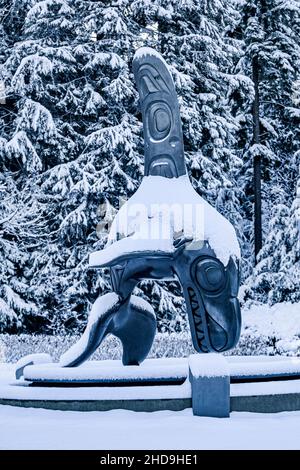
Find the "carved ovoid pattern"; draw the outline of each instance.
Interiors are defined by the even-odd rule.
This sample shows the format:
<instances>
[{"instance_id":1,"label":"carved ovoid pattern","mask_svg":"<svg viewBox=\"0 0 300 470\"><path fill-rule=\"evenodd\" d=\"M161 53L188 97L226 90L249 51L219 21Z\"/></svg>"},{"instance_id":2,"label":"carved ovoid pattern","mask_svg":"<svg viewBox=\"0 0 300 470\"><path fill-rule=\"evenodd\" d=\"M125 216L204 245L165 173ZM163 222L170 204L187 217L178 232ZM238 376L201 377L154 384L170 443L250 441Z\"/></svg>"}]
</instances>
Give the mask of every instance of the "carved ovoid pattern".
<instances>
[{"instance_id":1,"label":"carved ovoid pattern","mask_svg":"<svg viewBox=\"0 0 300 470\"><path fill-rule=\"evenodd\" d=\"M197 266L196 277L199 284L202 288L210 292L214 292L224 288L226 281L226 277L224 267L218 260L205 259L198 262Z\"/></svg>"},{"instance_id":2,"label":"carved ovoid pattern","mask_svg":"<svg viewBox=\"0 0 300 470\"><path fill-rule=\"evenodd\" d=\"M150 104L150 105L146 111L146 126L149 133L150 139L157 142L166 139L170 133L172 122L172 112L170 108L167 103L161 102L155 102Z\"/></svg>"},{"instance_id":3,"label":"carved ovoid pattern","mask_svg":"<svg viewBox=\"0 0 300 470\"><path fill-rule=\"evenodd\" d=\"M140 83L139 84L139 88L140 98L142 102L151 94L159 92L164 92L170 95L171 90L161 72L156 66L148 62L143 64L139 67L138 74Z\"/></svg>"},{"instance_id":4,"label":"carved ovoid pattern","mask_svg":"<svg viewBox=\"0 0 300 470\"><path fill-rule=\"evenodd\" d=\"M170 178L177 177L186 174L186 170L183 149L183 138L178 103L173 81L165 63L160 60L158 56L152 56L134 59L133 67L136 81L140 97L141 108L143 116L145 152L145 175L163 176Z\"/></svg>"}]
</instances>

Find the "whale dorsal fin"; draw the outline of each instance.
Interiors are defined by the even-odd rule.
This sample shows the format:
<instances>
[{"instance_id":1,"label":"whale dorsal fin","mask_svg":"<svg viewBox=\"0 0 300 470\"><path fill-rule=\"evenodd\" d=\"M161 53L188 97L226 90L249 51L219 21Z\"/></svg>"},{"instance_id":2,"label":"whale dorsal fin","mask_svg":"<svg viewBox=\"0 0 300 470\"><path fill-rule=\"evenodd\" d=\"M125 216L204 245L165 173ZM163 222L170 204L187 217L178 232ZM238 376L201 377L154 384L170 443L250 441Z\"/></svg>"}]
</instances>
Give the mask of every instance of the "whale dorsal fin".
<instances>
[{"instance_id":1,"label":"whale dorsal fin","mask_svg":"<svg viewBox=\"0 0 300 470\"><path fill-rule=\"evenodd\" d=\"M133 70L139 94L143 121L145 158L145 176L154 175L163 176L169 178L178 177L186 174L186 168L184 154L182 128L178 102L173 80L169 71L166 63L160 54L153 49L144 47L136 52L133 62Z\"/></svg>"}]
</instances>

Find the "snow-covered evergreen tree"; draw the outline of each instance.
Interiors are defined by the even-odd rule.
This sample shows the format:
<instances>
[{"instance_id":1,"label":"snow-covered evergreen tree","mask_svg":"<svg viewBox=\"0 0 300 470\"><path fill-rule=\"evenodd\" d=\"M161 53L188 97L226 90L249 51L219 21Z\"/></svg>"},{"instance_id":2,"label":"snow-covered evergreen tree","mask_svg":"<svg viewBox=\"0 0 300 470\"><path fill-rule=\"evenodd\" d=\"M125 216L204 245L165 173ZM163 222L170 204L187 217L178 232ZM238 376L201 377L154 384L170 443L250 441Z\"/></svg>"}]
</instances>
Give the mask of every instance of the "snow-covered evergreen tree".
<instances>
[{"instance_id":1,"label":"snow-covered evergreen tree","mask_svg":"<svg viewBox=\"0 0 300 470\"><path fill-rule=\"evenodd\" d=\"M293 155L299 148L299 114L295 113L292 90L299 77L299 47L300 7L299 2L289 2L282 0L246 0L237 3L239 6L240 20L236 26L236 35L239 39L244 52L236 68L253 80L257 101L252 95L252 106L245 110L241 117L241 126L239 136L239 146L242 150L244 171L240 179L240 184L246 197L245 201L247 210L243 216L244 220L248 219L251 224L247 227L253 227L251 206L253 202L253 160L258 157L261 161L262 180L263 233L267 235L270 218L274 215L274 205L279 204L278 213L282 204L291 204L295 179L297 175L297 166L293 163ZM257 119L258 125L254 124ZM248 237L252 238L249 232Z\"/></svg>"},{"instance_id":2,"label":"snow-covered evergreen tree","mask_svg":"<svg viewBox=\"0 0 300 470\"><path fill-rule=\"evenodd\" d=\"M202 0L117 0L113 2L102 0L3 0L0 6L0 83L5 85L5 103L0 99L0 300L0 320L2 330L82 328L91 302L109 288L108 274L87 269L88 253L105 245L108 226L122 198L127 200L139 185L143 174L143 149L142 126L137 94L131 71L131 62L136 48L142 45L152 46L162 53L171 67L179 98L183 123L186 155L192 182L197 191L235 224L242 247L245 276L250 273L251 258L252 190L252 159L257 151L263 158L264 231L270 234L260 255L256 283L247 283L247 296L259 300L297 299L295 279L299 253L296 241L297 200L290 211L294 191L296 162L295 153L299 148L299 89L299 3L280 0ZM181 293L177 284L144 282L137 289L138 294L150 299L158 314L160 329L165 331L183 329L186 323ZM252 58L258 54L260 67L260 143L253 146L252 105L253 99ZM278 254L271 259L272 249Z\"/></svg>"},{"instance_id":3,"label":"snow-covered evergreen tree","mask_svg":"<svg viewBox=\"0 0 300 470\"><path fill-rule=\"evenodd\" d=\"M246 280L246 284L243 287L243 302L250 298L254 301L266 303L268 300L270 292L275 286L273 285L274 277L273 272L277 273L280 268L281 256L278 250L284 249L284 241L288 223L289 209L285 204L278 205L275 206L273 215L270 220L269 225L269 233L261 250L258 257L258 262L251 276Z\"/></svg>"},{"instance_id":4,"label":"snow-covered evergreen tree","mask_svg":"<svg viewBox=\"0 0 300 470\"><path fill-rule=\"evenodd\" d=\"M281 275L282 282L279 282L274 290L274 294L270 299L272 303L288 300L292 302L300 302L300 288L299 290L300 282L300 176L299 176L297 185L296 196L292 204L290 217L288 223L285 241L286 253L282 260L281 265L282 277Z\"/></svg>"},{"instance_id":5,"label":"snow-covered evergreen tree","mask_svg":"<svg viewBox=\"0 0 300 470\"><path fill-rule=\"evenodd\" d=\"M36 221L41 214L44 218L43 228L47 227L47 236L40 232L40 225L36 222L35 249L30 249L31 241L26 231L20 231L17 246L26 246L22 265L30 284L23 294L30 304L31 298L38 307L40 316L44 318L44 324L49 324L56 304L55 291L57 286L50 276L46 280L44 264L47 249L49 256L46 264L51 265L51 241L55 239L53 226L51 222L54 215L54 206L59 207L59 200L47 201L41 189L42 176L52 167L70 157L75 144L63 127L58 116L56 78L66 79L68 72L71 76L75 61L68 51L67 25L71 39L75 37L71 23L67 24L66 17L73 11L65 1L47 1L39 2L32 0L13 0L10 4L4 26L9 39L10 49L5 61L0 65L0 75L5 84L7 100L2 119L3 128L2 153L3 172L11 171L21 200L33 200L29 213L37 211L31 218ZM38 330L42 325L37 321L31 324L25 316L22 320L19 314L17 325ZM49 17L43 27L39 26L47 13ZM64 42L65 49L57 46L60 39ZM59 26L62 22L63 34L59 35ZM44 275L43 286L38 280ZM13 19L16 27L11 29ZM55 34L51 37L52 28Z\"/></svg>"},{"instance_id":6,"label":"snow-covered evergreen tree","mask_svg":"<svg viewBox=\"0 0 300 470\"><path fill-rule=\"evenodd\" d=\"M299 177L296 192L296 196L290 209L285 205L279 205L275 206L275 212L270 221L269 228L269 232L264 245L259 255L259 261L245 287L244 294L244 300L261 302L273 305L274 303L287 301L296 302L300 302L300 191L300 179Z\"/></svg>"},{"instance_id":7,"label":"snow-covered evergreen tree","mask_svg":"<svg viewBox=\"0 0 300 470\"><path fill-rule=\"evenodd\" d=\"M0 282L0 331L10 331L14 332L25 323L30 331L35 331L41 325L47 323L44 313L39 307L35 300L35 290L31 283L30 267L32 254L36 255L36 251L40 245L41 239L46 233L40 205L31 195L32 184L28 182L27 187L20 192L12 178L7 173L5 178L0 173Z\"/></svg>"},{"instance_id":8,"label":"snow-covered evergreen tree","mask_svg":"<svg viewBox=\"0 0 300 470\"><path fill-rule=\"evenodd\" d=\"M96 234L96 228L105 212L104 208L118 207L119 197L128 198L140 183L143 171L143 153L142 130L137 98L130 66L135 49L141 45L152 45L162 52L171 65L180 100L184 124L185 146L194 184L198 191L234 221L238 221L237 194L233 189L235 175L240 163L233 149L237 123L230 113L227 91L232 83L229 72L234 46L227 46L223 32L231 23L223 2L179 2L144 2L129 0L119 0L115 2L54 0L13 0L10 7L10 18L17 17L17 29L10 33L11 49L0 70L8 92L10 116L5 118L4 157L21 189L27 178L34 182L35 197L42 203L47 222L48 237L39 244L39 255L31 258L30 281L35 293L35 300L52 323L53 329L62 325L76 327L85 317L91 302L108 287L108 276L87 270L87 258L92 249L102 248L107 233L99 231L100 241ZM181 294L176 285L145 283L137 291L154 301L162 329L181 329L185 323ZM17 14L22 5L22 14Z\"/></svg>"},{"instance_id":9,"label":"snow-covered evergreen tree","mask_svg":"<svg viewBox=\"0 0 300 470\"><path fill-rule=\"evenodd\" d=\"M239 145L244 148L243 157L245 171L240 180L244 192L247 211L242 218L249 221L248 227L253 227L251 206L253 202L253 162L255 158L261 159L262 177L262 190L263 230L265 242L258 257L258 265L246 283L246 289L253 300L274 302L278 299L290 296L279 294L281 283L283 286L288 278L287 274L281 278L284 254L286 250L285 242L289 221L289 207L292 203L297 172L297 159L293 156L299 148L299 107L297 103L297 89L299 77L299 47L300 7L299 2L288 2L281 0L245 0L240 5L241 18L237 32L243 46L244 53L238 65L238 69L253 79L256 90L256 99L243 117L244 125L241 132ZM257 128L254 124L259 119Z\"/></svg>"}]
</instances>

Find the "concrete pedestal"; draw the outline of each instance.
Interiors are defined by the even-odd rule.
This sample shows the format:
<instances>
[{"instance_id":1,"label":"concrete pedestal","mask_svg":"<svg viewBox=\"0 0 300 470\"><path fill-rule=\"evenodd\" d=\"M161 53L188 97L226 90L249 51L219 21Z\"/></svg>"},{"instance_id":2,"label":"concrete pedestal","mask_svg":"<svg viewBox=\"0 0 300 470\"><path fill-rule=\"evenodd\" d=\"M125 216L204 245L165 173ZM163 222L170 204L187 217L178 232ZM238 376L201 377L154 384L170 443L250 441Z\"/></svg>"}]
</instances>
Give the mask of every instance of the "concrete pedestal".
<instances>
[{"instance_id":1,"label":"concrete pedestal","mask_svg":"<svg viewBox=\"0 0 300 470\"><path fill-rule=\"evenodd\" d=\"M228 417L230 413L230 373L229 366L226 360L222 355L211 353L210 354L200 355L196 354L189 357L189 376L191 384L192 394L192 402L193 414L197 416L222 417Z\"/></svg>"}]
</instances>

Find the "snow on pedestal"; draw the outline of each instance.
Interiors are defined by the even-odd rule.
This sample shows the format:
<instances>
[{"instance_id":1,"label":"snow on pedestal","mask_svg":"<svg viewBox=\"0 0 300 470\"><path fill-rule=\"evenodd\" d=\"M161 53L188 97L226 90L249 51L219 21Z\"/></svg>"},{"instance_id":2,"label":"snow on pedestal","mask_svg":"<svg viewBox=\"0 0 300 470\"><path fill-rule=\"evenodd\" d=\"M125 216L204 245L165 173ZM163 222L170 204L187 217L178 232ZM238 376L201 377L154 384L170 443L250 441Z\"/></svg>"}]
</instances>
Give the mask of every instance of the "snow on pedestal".
<instances>
[{"instance_id":1,"label":"snow on pedestal","mask_svg":"<svg viewBox=\"0 0 300 470\"><path fill-rule=\"evenodd\" d=\"M24 378L29 381L42 382L83 382L115 383L116 385L129 382L159 380L172 380L179 379L184 382L188 375L188 368L186 358L162 358L160 359L146 359L140 366L124 366L120 360L88 361L78 367L62 367L58 364L50 364L39 367L38 365L27 367L24 371Z\"/></svg>"},{"instance_id":2,"label":"snow on pedestal","mask_svg":"<svg viewBox=\"0 0 300 470\"><path fill-rule=\"evenodd\" d=\"M195 354L189 356L189 367L190 371L195 378L204 377L221 377L230 375L230 368L228 362L222 355L215 353L211 353L209 354Z\"/></svg>"},{"instance_id":3,"label":"snow on pedestal","mask_svg":"<svg viewBox=\"0 0 300 470\"><path fill-rule=\"evenodd\" d=\"M300 382L300 358L265 356L247 356L225 357L214 354L205 355L194 355L189 358L170 358L148 359L140 366L123 366L121 361L90 361L77 368L65 368L56 363L30 365L24 369L24 380L13 381L14 367L0 364L0 402L7 405L76 410L80 411L103 410L122 408L138 411L152 411L156 409L171 409L176 410L193 407L193 414L203 416L228 416L229 410L227 395L229 391L229 382L226 376L228 362L232 379L239 379L238 383L231 383L230 390L232 411L249 411L263 413L299 410ZM32 360L45 355L29 355ZM252 378L259 378L259 381L251 381ZM131 382L130 386L124 386L127 382ZM155 381L158 385L149 385ZM23 363L28 361L22 357ZM32 381L35 386L30 387ZM59 382L59 386L52 386Z\"/></svg>"}]
</instances>

